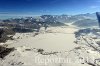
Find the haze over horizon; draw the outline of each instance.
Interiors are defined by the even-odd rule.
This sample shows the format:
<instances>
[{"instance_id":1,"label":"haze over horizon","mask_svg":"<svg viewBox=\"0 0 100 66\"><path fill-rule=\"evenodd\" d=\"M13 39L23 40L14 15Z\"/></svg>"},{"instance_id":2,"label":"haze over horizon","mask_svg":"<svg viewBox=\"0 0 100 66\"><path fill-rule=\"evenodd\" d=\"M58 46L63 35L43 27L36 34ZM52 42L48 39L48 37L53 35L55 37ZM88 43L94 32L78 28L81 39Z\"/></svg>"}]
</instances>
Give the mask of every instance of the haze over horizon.
<instances>
[{"instance_id":1,"label":"haze over horizon","mask_svg":"<svg viewBox=\"0 0 100 66\"><path fill-rule=\"evenodd\" d=\"M73 15L77 14L90 13L94 13L98 11L100 11L100 7L99 3L100 5L100 0L0 0L0 16L25 16L40 15L48 14L51 15L59 15L64 14Z\"/></svg>"}]
</instances>

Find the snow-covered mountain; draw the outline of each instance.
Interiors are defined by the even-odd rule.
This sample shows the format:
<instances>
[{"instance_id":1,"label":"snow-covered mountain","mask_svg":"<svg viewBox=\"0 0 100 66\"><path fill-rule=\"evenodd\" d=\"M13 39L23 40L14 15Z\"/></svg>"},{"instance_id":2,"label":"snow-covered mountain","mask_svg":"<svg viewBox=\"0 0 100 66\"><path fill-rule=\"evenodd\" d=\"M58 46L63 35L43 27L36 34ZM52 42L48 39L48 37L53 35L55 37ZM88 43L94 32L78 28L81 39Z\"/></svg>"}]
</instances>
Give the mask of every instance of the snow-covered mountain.
<instances>
[{"instance_id":1,"label":"snow-covered mountain","mask_svg":"<svg viewBox=\"0 0 100 66\"><path fill-rule=\"evenodd\" d=\"M96 17L95 13L91 14L89 13L87 13L85 14L72 15L64 15L66 14L60 15L42 15L35 19L38 21L52 22L61 22L66 23L75 22L80 20L89 19L95 20L96 18Z\"/></svg>"},{"instance_id":2,"label":"snow-covered mountain","mask_svg":"<svg viewBox=\"0 0 100 66\"><path fill-rule=\"evenodd\" d=\"M43 16L39 16L46 22L66 22L67 20L70 16L66 15L41 15Z\"/></svg>"},{"instance_id":3,"label":"snow-covered mountain","mask_svg":"<svg viewBox=\"0 0 100 66\"><path fill-rule=\"evenodd\" d=\"M53 25L54 24L59 25L57 24L62 25L64 23L70 23L78 27L84 27L97 26L97 21L98 23L97 18L95 13L89 14L91 13L85 13L87 14L83 14L71 15L64 15L66 14L60 15L44 15L33 17L19 18L11 19L3 20L5 23L5 21L8 22L13 22L22 23L26 23L33 22L31 23L36 22L42 22L40 23L44 22L48 24L52 24Z\"/></svg>"},{"instance_id":4,"label":"snow-covered mountain","mask_svg":"<svg viewBox=\"0 0 100 66\"><path fill-rule=\"evenodd\" d=\"M78 27L89 27L98 26L98 21L97 20L89 19L83 19L85 20L80 20L73 23L73 25L76 25Z\"/></svg>"}]
</instances>

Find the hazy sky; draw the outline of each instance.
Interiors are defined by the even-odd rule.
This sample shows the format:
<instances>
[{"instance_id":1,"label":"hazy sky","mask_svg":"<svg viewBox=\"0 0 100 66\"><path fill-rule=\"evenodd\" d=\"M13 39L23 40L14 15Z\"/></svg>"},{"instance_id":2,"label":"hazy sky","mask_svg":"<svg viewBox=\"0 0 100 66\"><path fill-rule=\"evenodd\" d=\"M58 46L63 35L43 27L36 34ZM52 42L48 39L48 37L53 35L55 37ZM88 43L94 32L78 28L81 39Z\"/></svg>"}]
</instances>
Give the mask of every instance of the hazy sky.
<instances>
[{"instance_id":1,"label":"hazy sky","mask_svg":"<svg viewBox=\"0 0 100 66\"><path fill-rule=\"evenodd\" d=\"M98 11L100 11L100 0L0 0L0 15L4 15L2 16L9 15L35 15L50 14L58 15L61 14L73 14L88 13L92 13Z\"/></svg>"}]
</instances>

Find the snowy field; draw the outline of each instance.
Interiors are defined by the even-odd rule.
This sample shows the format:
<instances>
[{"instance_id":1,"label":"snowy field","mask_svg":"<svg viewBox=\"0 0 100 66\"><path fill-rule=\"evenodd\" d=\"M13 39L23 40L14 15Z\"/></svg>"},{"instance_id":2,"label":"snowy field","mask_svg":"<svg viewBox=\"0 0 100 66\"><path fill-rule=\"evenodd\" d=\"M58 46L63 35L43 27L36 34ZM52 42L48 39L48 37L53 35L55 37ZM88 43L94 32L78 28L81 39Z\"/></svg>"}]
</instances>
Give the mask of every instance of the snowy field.
<instances>
[{"instance_id":1,"label":"snowy field","mask_svg":"<svg viewBox=\"0 0 100 66\"><path fill-rule=\"evenodd\" d=\"M62 27L52 27L47 29L47 33L41 33L38 35L34 37L33 38L33 33L26 33L22 34L18 33L13 37L17 37L15 38L19 37L21 38L17 39L16 40L18 41L12 44L8 46L12 47L16 47L25 46L36 48L40 49L39 48L43 49L47 51L69 51L70 50L76 46L76 44L74 44L75 39L74 32L78 30L74 28ZM42 30L41 28L41 32L44 32Z\"/></svg>"}]
</instances>

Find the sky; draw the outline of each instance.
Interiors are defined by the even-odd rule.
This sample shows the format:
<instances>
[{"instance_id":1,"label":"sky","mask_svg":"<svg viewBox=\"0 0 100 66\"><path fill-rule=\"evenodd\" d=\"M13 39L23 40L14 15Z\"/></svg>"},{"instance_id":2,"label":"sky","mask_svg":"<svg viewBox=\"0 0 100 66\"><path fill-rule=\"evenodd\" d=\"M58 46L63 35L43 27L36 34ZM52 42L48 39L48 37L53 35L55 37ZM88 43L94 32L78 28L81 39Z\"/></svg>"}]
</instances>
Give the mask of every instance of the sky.
<instances>
[{"instance_id":1,"label":"sky","mask_svg":"<svg viewBox=\"0 0 100 66\"><path fill-rule=\"evenodd\" d=\"M100 11L100 0L0 0L0 16L12 16L21 15L26 16L41 15L47 14L52 15L57 15L66 14L71 15L78 14L89 13L93 13L99 11Z\"/></svg>"}]
</instances>

